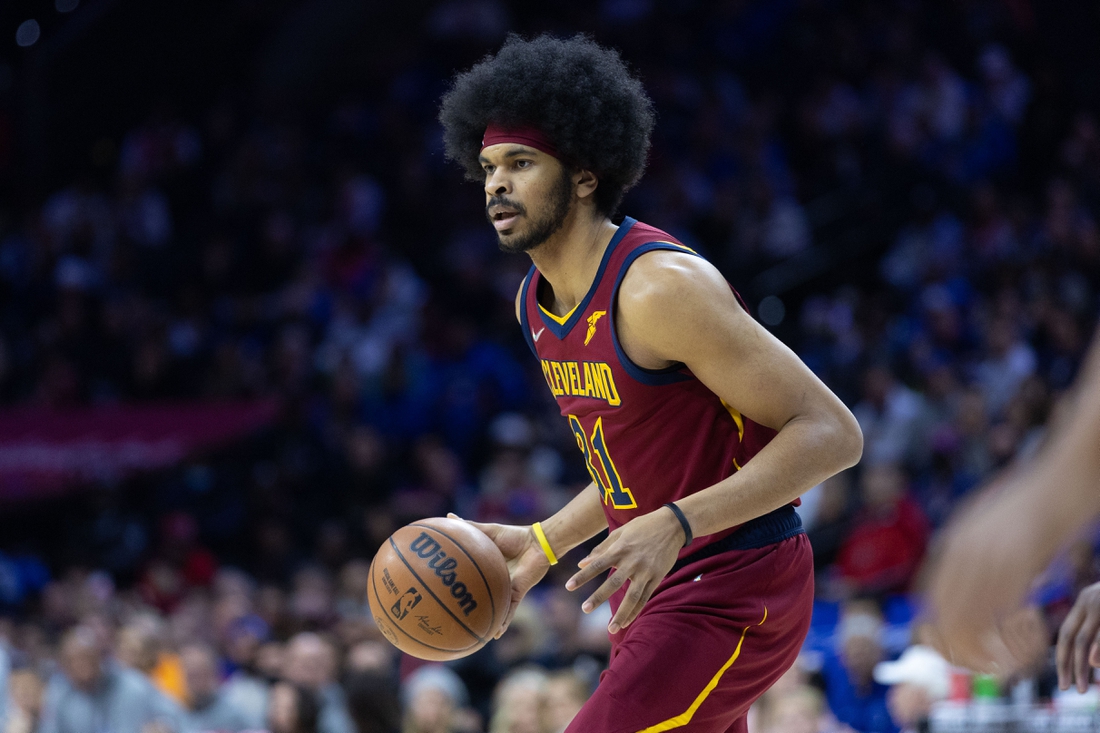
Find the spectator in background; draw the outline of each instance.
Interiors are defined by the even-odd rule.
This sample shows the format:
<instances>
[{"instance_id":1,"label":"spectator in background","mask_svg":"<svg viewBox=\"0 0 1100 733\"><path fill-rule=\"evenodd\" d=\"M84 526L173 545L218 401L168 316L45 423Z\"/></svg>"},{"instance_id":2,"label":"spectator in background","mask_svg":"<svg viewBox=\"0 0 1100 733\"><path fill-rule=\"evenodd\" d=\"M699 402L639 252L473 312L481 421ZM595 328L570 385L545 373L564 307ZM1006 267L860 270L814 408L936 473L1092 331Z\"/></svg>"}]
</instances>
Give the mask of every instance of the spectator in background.
<instances>
[{"instance_id":1,"label":"spectator in background","mask_svg":"<svg viewBox=\"0 0 1100 733\"><path fill-rule=\"evenodd\" d=\"M466 709L468 698L466 687L460 678L448 668L436 665L430 665L420 668L404 681L401 692L404 710L403 733L463 733L480 730Z\"/></svg>"},{"instance_id":2,"label":"spectator in background","mask_svg":"<svg viewBox=\"0 0 1100 733\"><path fill-rule=\"evenodd\" d=\"M180 656L187 692L184 719L185 733L209 731L220 731L235 732L250 728L249 722L243 712L229 702L219 689L217 658L212 648L202 644L189 644L181 649Z\"/></svg>"},{"instance_id":3,"label":"spectator in background","mask_svg":"<svg viewBox=\"0 0 1100 733\"><path fill-rule=\"evenodd\" d=\"M813 507L808 517L802 512L808 536L813 546L815 571L820 578L817 593L822 592L828 569L832 567L848 535L853 519L855 500L853 496L853 481L854 471L850 469L831 477L810 492L810 496L803 498L804 504L809 500Z\"/></svg>"},{"instance_id":4,"label":"spectator in background","mask_svg":"<svg viewBox=\"0 0 1100 733\"><path fill-rule=\"evenodd\" d=\"M805 659L801 656L792 667L765 694L753 707L749 720L749 733L852 733L852 729L836 720L828 708L820 688L810 684L810 677L805 667Z\"/></svg>"},{"instance_id":5,"label":"spectator in background","mask_svg":"<svg viewBox=\"0 0 1100 733\"><path fill-rule=\"evenodd\" d=\"M267 719L270 733L321 733L320 721L321 711L321 701L314 692L302 686L286 682L279 682L272 687L268 708Z\"/></svg>"},{"instance_id":6,"label":"spectator in background","mask_svg":"<svg viewBox=\"0 0 1100 733\"><path fill-rule=\"evenodd\" d=\"M316 695L321 705L318 727L319 733L355 733L354 726L349 716L344 692L336 680L337 663L336 651L328 640L315 633L299 633L287 643L283 674L284 679Z\"/></svg>"},{"instance_id":7,"label":"spectator in background","mask_svg":"<svg viewBox=\"0 0 1100 733\"><path fill-rule=\"evenodd\" d=\"M269 689L271 681L262 674L259 663L260 651L269 634L268 625L258 616L250 614L231 621L226 630L225 651L228 661L235 667L222 686L222 695L228 704L240 711L248 722L248 727L258 729L264 726Z\"/></svg>"},{"instance_id":8,"label":"spectator in background","mask_svg":"<svg viewBox=\"0 0 1100 733\"><path fill-rule=\"evenodd\" d=\"M899 382L887 366L880 365L869 368L864 378L863 399L852 409L864 435L865 447L863 460L865 464L906 461L914 447L922 411L922 397Z\"/></svg>"},{"instance_id":9,"label":"spectator in background","mask_svg":"<svg viewBox=\"0 0 1100 733\"><path fill-rule=\"evenodd\" d=\"M543 669L532 666L519 668L509 673L500 681L494 694L493 712L489 727L489 733L540 733L539 718L539 704L546 692L547 676Z\"/></svg>"},{"instance_id":10,"label":"spectator in background","mask_svg":"<svg viewBox=\"0 0 1100 733\"><path fill-rule=\"evenodd\" d=\"M976 380L986 401L988 411L991 416L1000 414L1015 395L1021 384L1035 372L1037 362L1035 354L1031 347L1021 339L1016 324L1006 319L999 319L989 326L986 336L986 356L977 367Z\"/></svg>"},{"instance_id":11,"label":"spectator in background","mask_svg":"<svg viewBox=\"0 0 1100 733\"><path fill-rule=\"evenodd\" d=\"M876 606L866 602L852 602L844 610L838 627L837 652L828 656L822 668L828 705L838 720L863 733L897 733L897 728L892 724L886 703L887 688L873 679L873 671L884 655L882 640L883 620Z\"/></svg>"},{"instance_id":12,"label":"spectator in background","mask_svg":"<svg viewBox=\"0 0 1100 733\"><path fill-rule=\"evenodd\" d=\"M356 727L357 733L399 733L401 722L401 712L397 688L390 676L376 671L357 673L350 677L346 684L349 712Z\"/></svg>"},{"instance_id":13,"label":"spectator in background","mask_svg":"<svg viewBox=\"0 0 1100 733\"><path fill-rule=\"evenodd\" d=\"M887 704L892 719L901 729L901 733L926 733L933 703L947 698L950 684L950 666L934 649L921 645L915 645L906 649L896 661L879 662L874 668L874 679L878 684L888 685Z\"/></svg>"},{"instance_id":14,"label":"spectator in background","mask_svg":"<svg viewBox=\"0 0 1100 733\"><path fill-rule=\"evenodd\" d=\"M43 711L39 733L102 733L105 729L115 733L141 733L148 724L159 724L172 733L179 733L183 730L181 710L143 675L135 670L117 666L107 661L95 636L88 628L77 626L65 634L60 646L61 678L48 696Z\"/></svg>"},{"instance_id":15,"label":"spectator in background","mask_svg":"<svg viewBox=\"0 0 1100 733\"><path fill-rule=\"evenodd\" d=\"M578 674L570 671L552 673L546 680L539 703L539 733L562 733L588 699L591 693L589 686Z\"/></svg>"},{"instance_id":16,"label":"spectator in background","mask_svg":"<svg viewBox=\"0 0 1100 733\"><path fill-rule=\"evenodd\" d=\"M928 522L919 505L906 494L906 476L898 465L887 463L865 467L861 480L861 494L863 507L857 515L849 533L839 551L838 564L840 577L855 595L873 595L905 591L923 556L929 533Z\"/></svg>"},{"instance_id":17,"label":"spectator in background","mask_svg":"<svg viewBox=\"0 0 1100 733\"><path fill-rule=\"evenodd\" d=\"M19 669L10 674L7 687L8 691L6 715L3 721L2 733L33 733L37 728L41 715L44 693L44 685L42 679L35 671L28 669Z\"/></svg>"},{"instance_id":18,"label":"spectator in background","mask_svg":"<svg viewBox=\"0 0 1100 733\"><path fill-rule=\"evenodd\" d=\"M851 728L836 721L826 707L824 695L816 688L806 685L782 692L772 702L771 725L763 729L761 733L853 733Z\"/></svg>"},{"instance_id":19,"label":"spectator in background","mask_svg":"<svg viewBox=\"0 0 1100 733\"><path fill-rule=\"evenodd\" d=\"M119 663L130 669L147 676L153 672L157 665L159 646L155 625L159 625L159 621L150 616L145 616L132 621L118 632L115 648L115 657Z\"/></svg>"},{"instance_id":20,"label":"spectator in background","mask_svg":"<svg viewBox=\"0 0 1100 733\"><path fill-rule=\"evenodd\" d=\"M119 662L147 677L156 688L176 702L182 704L186 696L182 670L177 655L163 651L162 638L165 632L165 622L160 618L151 614L144 614L135 618L122 628L117 637L115 656Z\"/></svg>"}]
</instances>

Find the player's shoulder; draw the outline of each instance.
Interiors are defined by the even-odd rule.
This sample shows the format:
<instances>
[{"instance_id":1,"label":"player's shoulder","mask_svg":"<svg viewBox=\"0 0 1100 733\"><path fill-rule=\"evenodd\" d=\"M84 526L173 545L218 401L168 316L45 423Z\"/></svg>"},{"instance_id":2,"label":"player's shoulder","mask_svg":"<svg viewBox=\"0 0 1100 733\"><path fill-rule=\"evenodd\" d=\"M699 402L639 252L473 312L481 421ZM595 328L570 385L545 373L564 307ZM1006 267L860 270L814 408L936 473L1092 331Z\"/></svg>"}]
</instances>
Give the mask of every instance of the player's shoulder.
<instances>
[{"instance_id":1,"label":"player's shoulder","mask_svg":"<svg viewBox=\"0 0 1100 733\"><path fill-rule=\"evenodd\" d=\"M689 304L712 302L715 297L725 298L730 294L729 285L721 274L711 263L687 249L669 248L655 248L638 255L623 275L618 294L618 308L656 314L670 308L678 308Z\"/></svg>"}]
</instances>

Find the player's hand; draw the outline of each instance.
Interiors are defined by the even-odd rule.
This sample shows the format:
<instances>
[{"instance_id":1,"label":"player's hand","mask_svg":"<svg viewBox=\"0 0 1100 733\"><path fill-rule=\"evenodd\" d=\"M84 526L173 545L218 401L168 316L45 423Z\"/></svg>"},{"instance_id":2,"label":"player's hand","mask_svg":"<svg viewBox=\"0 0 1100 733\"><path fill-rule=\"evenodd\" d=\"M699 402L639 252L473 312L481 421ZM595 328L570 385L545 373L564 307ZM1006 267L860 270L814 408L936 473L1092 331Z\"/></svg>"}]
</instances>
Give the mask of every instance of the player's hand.
<instances>
[{"instance_id":1,"label":"player's hand","mask_svg":"<svg viewBox=\"0 0 1100 733\"><path fill-rule=\"evenodd\" d=\"M1080 693L1087 692L1090 667L1100 667L1100 582L1084 588L1079 594L1075 603L1059 630L1056 649L1056 664L1059 686L1063 691L1075 684Z\"/></svg>"},{"instance_id":2,"label":"player's hand","mask_svg":"<svg viewBox=\"0 0 1100 733\"><path fill-rule=\"evenodd\" d=\"M575 590L613 567L615 571L582 605L582 611L589 613L606 601L629 580L630 587L608 627L609 633L616 634L632 622L674 564L684 541L684 532L672 511L662 508L648 514L637 517L614 531L577 565L581 568L566 584L567 590Z\"/></svg>"},{"instance_id":3,"label":"player's hand","mask_svg":"<svg viewBox=\"0 0 1100 733\"><path fill-rule=\"evenodd\" d=\"M463 520L480 530L496 544L506 559L511 579L512 589L510 606L503 625L494 638L500 638L511 623L519 604L530 590L544 577L550 566L549 561L537 540L530 526L520 526L480 523ZM454 519L462 519L451 512L448 517Z\"/></svg>"},{"instance_id":4,"label":"player's hand","mask_svg":"<svg viewBox=\"0 0 1100 733\"><path fill-rule=\"evenodd\" d=\"M1006 625L1022 607L1031 583L1045 565L1049 554L1040 537L1030 530L1027 514L1033 510L1011 484L1000 491L987 492L965 509L946 530L938 546L932 553L922 575L930 603L931 622L934 628L933 643L949 662L974 670L1004 675L1019 669L1030 661L1019 658L1016 645L1006 638Z\"/></svg>"}]
</instances>

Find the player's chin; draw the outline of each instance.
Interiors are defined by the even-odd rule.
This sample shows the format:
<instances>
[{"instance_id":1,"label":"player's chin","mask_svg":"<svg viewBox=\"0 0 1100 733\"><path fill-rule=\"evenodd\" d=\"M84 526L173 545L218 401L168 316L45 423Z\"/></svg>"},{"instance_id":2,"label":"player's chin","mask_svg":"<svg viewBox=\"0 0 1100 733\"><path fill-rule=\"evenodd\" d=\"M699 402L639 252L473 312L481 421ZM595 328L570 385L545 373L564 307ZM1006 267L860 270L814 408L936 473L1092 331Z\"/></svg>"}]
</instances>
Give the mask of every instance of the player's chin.
<instances>
[{"instance_id":1,"label":"player's chin","mask_svg":"<svg viewBox=\"0 0 1100 733\"><path fill-rule=\"evenodd\" d=\"M526 251L527 247L524 246L523 238L516 235L514 229L503 230L497 232L498 246L500 250L506 253L518 253Z\"/></svg>"}]
</instances>

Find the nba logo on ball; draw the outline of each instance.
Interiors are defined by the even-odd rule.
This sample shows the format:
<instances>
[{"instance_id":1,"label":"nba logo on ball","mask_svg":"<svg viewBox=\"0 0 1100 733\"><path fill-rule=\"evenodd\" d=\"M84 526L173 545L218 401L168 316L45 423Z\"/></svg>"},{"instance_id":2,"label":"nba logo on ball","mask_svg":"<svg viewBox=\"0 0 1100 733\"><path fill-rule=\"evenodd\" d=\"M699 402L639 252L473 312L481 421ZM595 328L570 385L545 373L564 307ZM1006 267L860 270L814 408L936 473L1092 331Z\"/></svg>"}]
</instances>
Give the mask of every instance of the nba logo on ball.
<instances>
[{"instance_id":1,"label":"nba logo on ball","mask_svg":"<svg viewBox=\"0 0 1100 733\"><path fill-rule=\"evenodd\" d=\"M396 620L403 620L414 607L422 601L422 596L418 593L415 588L411 588L391 607L391 613Z\"/></svg>"},{"instance_id":2,"label":"nba logo on ball","mask_svg":"<svg viewBox=\"0 0 1100 733\"><path fill-rule=\"evenodd\" d=\"M403 651L419 658L440 661L467 656L483 646L496 635L507 615L510 606L511 584L506 562L497 546L480 530L461 520L431 518L412 523L396 531L379 550L371 564L368 600L376 623L387 640Z\"/></svg>"}]
</instances>

